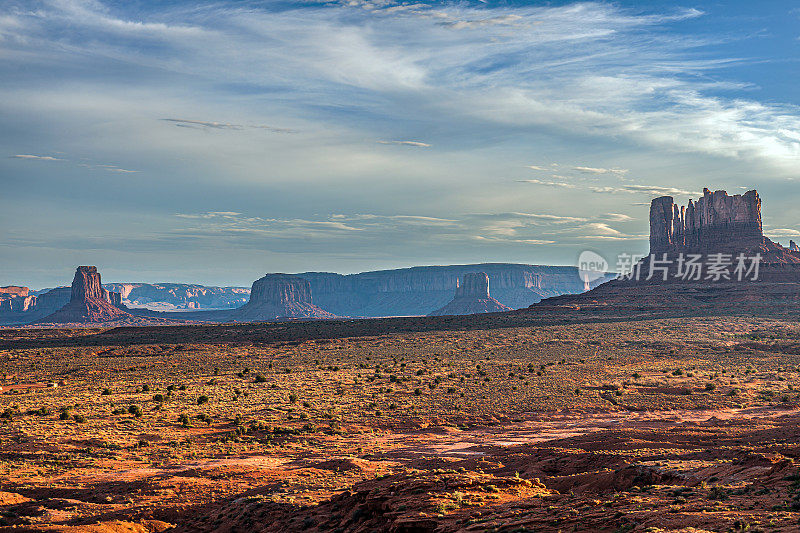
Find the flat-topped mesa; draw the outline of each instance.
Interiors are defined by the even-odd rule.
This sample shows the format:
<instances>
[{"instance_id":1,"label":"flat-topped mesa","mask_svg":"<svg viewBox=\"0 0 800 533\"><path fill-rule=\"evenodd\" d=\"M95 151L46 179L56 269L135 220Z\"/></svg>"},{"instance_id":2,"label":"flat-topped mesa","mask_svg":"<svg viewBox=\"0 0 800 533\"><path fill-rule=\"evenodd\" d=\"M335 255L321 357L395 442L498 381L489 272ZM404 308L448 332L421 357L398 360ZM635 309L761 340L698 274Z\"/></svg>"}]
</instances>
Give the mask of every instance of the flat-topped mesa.
<instances>
[{"instance_id":1,"label":"flat-topped mesa","mask_svg":"<svg viewBox=\"0 0 800 533\"><path fill-rule=\"evenodd\" d=\"M651 203L650 216L650 253L678 252L693 253L753 251L759 250L772 243L762 235L761 200L756 190L749 191L742 195L729 195L722 190L712 192L705 187L703 197L695 202L689 201L688 206L679 208L671 197L667 196L654 199Z\"/></svg>"},{"instance_id":2,"label":"flat-topped mesa","mask_svg":"<svg viewBox=\"0 0 800 533\"><path fill-rule=\"evenodd\" d=\"M302 303L311 304L312 300L310 283L306 280L296 275L280 274L268 274L253 283L249 303L267 303L278 306L294 303Z\"/></svg>"},{"instance_id":3,"label":"flat-topped mesa","mask_svg":"<svg viewBox=\"0 0 800 533\"><path fill-rule=\"evenodd\" d=\"M489 289L489 276L483 272L477 273L465 273L460 283L457 279L454 298L445 306L432 312L427 316L462 315L510 311L511 309L490 296Z\"/></svg>"},{"instance_id":4,"label":"flat-topped mesa","mask_svg":"<svg viewBox=\"0 0 800 533\"><path fill-rule=\"evenodd\" d=\"M292 318L296 319L309 318L313 319L332 318L336 316L313 305L310 282L300 276L285 274L268 274L253 283L248 303L233 312L234 319L249 321L262 321L286 319Z\"/></svg>"},{"instance_id":5,"label":"flat-topped mesa","mask_svg":"<svg viewBox=\"0 0 800 533\"><path fill-rule=\"evenodd\" d=\"M0 288L0 313L20 313L25 312L35 304L36 297L31 295L28 287L14 286L5 286Z\"/></svg>"}]
</instances>

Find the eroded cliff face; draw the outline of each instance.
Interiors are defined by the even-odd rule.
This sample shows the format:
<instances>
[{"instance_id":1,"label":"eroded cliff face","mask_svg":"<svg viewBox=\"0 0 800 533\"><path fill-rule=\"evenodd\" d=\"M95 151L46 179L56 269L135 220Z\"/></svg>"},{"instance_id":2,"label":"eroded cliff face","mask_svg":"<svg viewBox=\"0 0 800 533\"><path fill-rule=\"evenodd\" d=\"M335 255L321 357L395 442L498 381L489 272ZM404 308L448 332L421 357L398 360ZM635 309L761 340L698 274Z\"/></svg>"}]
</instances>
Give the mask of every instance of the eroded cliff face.
<instances>
[{"instance_id":1,"label":"eroded cliff face","mask_svg":"<svg viewBox=\"0 0 800 533\"><path fill-rule=\"evenodd\" d=\"M457 282L457 286L455 294L455 298L489 298L489 276L483 272L478 273L469 273L465 274L460 282Z\"/></svg>"},{"instance_id":2,"label":"eroded cliff face","mask_svg":"<svg viewBox=\"0 0 800 533\"><path fill-rule=\"evenodd\" d=\"M135 318L118 307L121 300L119 293L111 293L102 287L100 275L95 266L78 266L70 290L70 299L67 304L54 313L44 317L37 322L44 323L74 323L78 324L122 321Z\"/></svg>"},{"instance_id":3,"label":"eroded cliff face","mask_svg":"<svg viewBox=\"0 0 800 533\"><path fill-rule=\"evenodd\" d=\"M239 321L265 321L285 319L316 319L335 318L333 314L319 308L312 303L311 288L309 281L299 276L286 274L268 274L253 283L248 303L233 312L233 319Z\"/></svg>"},{"instance_id":4,"label":"eroded cliff face","mask_svg":"<svg viewBox=\"0 0 800 533\"><path fill-rule=\"evenodd\" d=\"M457 282L464 274L472 272L484 272L491 278L491 295L504 305L515 309L524 308L547 297L584 292L585 288L576 268L570 267L496 263L416 267L403 269L377 271L346 275L322 272L310 272L297 274L311 282L315 304L340 316L368 317L425 315L446 305L453 297L453 290ZM592 287L608 279L604 278L593 283Z\"/></svg>"},{"instance_id":5,"label":"eroded cliff face","mask_svg":"<svg viewBox=\"0 0 800 533\"><path fill-rule=\"evenodd\" d=\"M36 300L35 296L29 295L29 287L13 286L0 287L0 313L21 313L25 312L34 304Z\"/></svg>"},{"instance_id":6,"label":"eroded cliff face","mask_svg":"<svg viewBox=\"0 0 800 533\"><path fill-rule=\"evenodd\" d=\"M126 306L134 308L141 307L153 310L166 311L177 309L234 309L240 307L249 300L250 287L213 287L194 284L166 283L114 283L103 285L109 290L120 293L123 302Z\"/></svg>"},{"instance_id":7,"label":"eroded cliff face","mask_svg":"<svg viewBox=\"0 0 800 533\"><path fill-rule=\"evenodd\" d=\"M712 192L706 188L702 198L694 202L690 200L687 207L676 205L672 197L662 197L652 200L650 212L650 253L670 253L675 252L698 253L759 250L769 244L763 235L761 212L761 200L756 190L747 191L744 195L729 195L722 190Z\"/></svg>"},{"instance_id":8,"label":"eroded cliff face","mask_svg":"<svg viewBox=\"0 0 800 533\"><path fill-rule=\"evenodd\" d=\"M445 306L430 313L429 316L462 315L508 311L513 309L502 304L490 296L489 289L489 276L483 272L477 273L465 273L461 281L457 282L454 298Z\"/></svg>"}]
</instances>

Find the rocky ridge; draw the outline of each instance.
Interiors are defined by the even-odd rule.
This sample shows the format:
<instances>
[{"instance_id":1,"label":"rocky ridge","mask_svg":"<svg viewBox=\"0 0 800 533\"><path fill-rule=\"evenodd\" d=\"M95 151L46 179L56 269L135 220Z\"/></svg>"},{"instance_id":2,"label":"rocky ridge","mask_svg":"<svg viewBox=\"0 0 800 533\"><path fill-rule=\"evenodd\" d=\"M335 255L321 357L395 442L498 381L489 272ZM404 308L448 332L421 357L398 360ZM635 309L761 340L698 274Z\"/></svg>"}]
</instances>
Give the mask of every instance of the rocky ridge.
<instances>
[{"instance_id":1,"label":"rocky ridge","mask_svg":"<svg viewBox=\"0 0 800 533\"><path fill-rule=\"evenodd\" d=\"M468 273L464 274L461 282L457 281L455 295L453 299L445 306L430 313L429 316L462 315L511 311L511 307L505 306L490 296L489 287L489 276L483 272L478 273Z\"/></svg>"}]
</instances>

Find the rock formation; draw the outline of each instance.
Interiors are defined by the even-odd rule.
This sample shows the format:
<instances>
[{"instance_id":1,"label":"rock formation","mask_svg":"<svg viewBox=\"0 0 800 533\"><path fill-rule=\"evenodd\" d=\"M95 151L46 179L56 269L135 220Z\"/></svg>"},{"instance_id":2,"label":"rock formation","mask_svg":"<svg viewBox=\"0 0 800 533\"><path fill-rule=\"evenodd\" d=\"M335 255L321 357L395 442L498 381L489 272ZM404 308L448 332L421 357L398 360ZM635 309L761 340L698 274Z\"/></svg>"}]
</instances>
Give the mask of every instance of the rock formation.
<instances>
[{"instance_id":1,"label":"rock formation","mask_svg":"<svg viewBox=\"0 0 800 533\"><path fill-rule=\"evenodd\" d=\"M792 240L790 240L789 249L791 251L796 252L800 252L800 247Z\"/></svg>"},{"instance_id":2,"label":"rock formation","mask_svg":"<svg viewBox=\"0 0 800 533\"><path fill-rule=\"evenodd\" d=\"M289 319L325 319L336 318L333 314L319 308L312 303L311 286L307 279L294 275L286 274L268 274L253 283L248 303L233 312L233 319L237 321L265 321Z\"/></svg>"},{"instance_id":3,"label":"rock formation","mask_svg":"<svg viewBox=\"0 0 800 533\"><path fill-rule=\"evenodd\" d=\"M100 276L95 266L78 266L72 283L69 302L63 307L54 313L37 321L43 323L95 323L121 321L135 318L117 306L121 300L118 293L111 293L102 287Z\"/></svg>"},{"instance_id":4,"label":"rock formation","mask_svg":"<svg viewBox=\"0 0 800 533\"><path fill-rule=\"evenodd\" d=\"M695 202L690 200L687 207L677 207L672 197L666 196L652 200L650 211L650 254L671 253L739 253L743 252L781 255L785 249L762 235L761 200L756 190L749 191L742 195L728 195L723 189L712 192L706 187L703 191L703 197Z\"/></svg>"},{"instance_id":5,"label":"rock formation","mask_svg":"<svg viewBox=\"0 0 800 533\"><path fill-rule=\"evenodd\" d=\"M34 304L36 300L35 296L30 295L28 287L12 286L0 287L0 313L23 313L29 310Z\"/></svg>"},{"instance_id":6,"label":"rock formation","mask_svg":"<svg viewBox=\"0 0 800 533\"><path fill-rule=\"evenodd\" d=\"M485 272L464 274L462 283L456 283L455 297L447 305L430 313L429 316L462 315L508 311L513 310L509 307L505 306L490 296L489 289L489 277Z\"/></svg>"},{"instance_id":7,"label":"rock formation","mask_svg":"<svg viewBox=\"0 0 800 533\"><path fill-rule=\"evenodd\" d=\"M195 284L161 283L116 283L103 285L111 291L120 293L123 302L128 307L144 308L159 311L167 311L179 309L215 309L234 309L240 307L248 301L250 287L212 287Z\"/></svg>"},{"instance_id":8,"label":"rock formation","mask_svg":"<svg viewBox=\"0 0 800 533\"><path fill-rule=\"evenodd\" d=\"M638 313L649 311L680 314L766 310L770 312L795 312L800 299L800 253L784 248L763 235L761 219L761 201L756 191L730 196L724 191L711 192L704 188L704 196L696 202L690 202L687 208L678 209L671 197L656 198L651 202L650 219L650 254L640 261L632 276L612 280L584 294L551 298L532 308L553 312L553 307L573 310L603 309L605 313L620 310ZM692 257L698 261L694 270L681 261ZM756 256L760 256L757 270L750 270ZM716 260L716 270L712 269Z\"/></svg>"},{"instance_id":9,"label":"rock formation","mask_svg":"<svg viewBox=\"0 0 800 533\"><path fill-rule=\"evenodd\" d=\"M345 275L323 272L305 272L298 275L310 281L316 306L341 316L364 317L407 316L424 315L447 304L453 297L453 287L466 272L485 272L491 279L492 296L502 304L515 309L524 308L545 298L564 294L584 292L585 288L576 267L496 263L429 266L367 272ZM614 276L610 276L591 283L592 288Z\"/></svg>"}]
</instances>

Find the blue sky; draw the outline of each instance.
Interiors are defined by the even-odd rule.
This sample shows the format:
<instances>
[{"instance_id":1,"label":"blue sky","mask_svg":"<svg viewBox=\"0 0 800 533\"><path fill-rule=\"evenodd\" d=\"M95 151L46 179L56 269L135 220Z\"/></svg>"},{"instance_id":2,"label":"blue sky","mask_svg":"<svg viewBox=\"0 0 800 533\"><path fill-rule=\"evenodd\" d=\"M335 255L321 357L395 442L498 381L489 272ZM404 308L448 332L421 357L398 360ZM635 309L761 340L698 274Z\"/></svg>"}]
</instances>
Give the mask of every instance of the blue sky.
<instances>
[{"instance_id":1,"label":"blue sky","mask_svg":"<svg viewBox=\"0 0 800 533\"><path fill-rule=\"evenodd\" d=\"M40 286L67 283L76 264L97 264L107 281L175 281L246 285L266 272L320 270L351 272L425 264L493 261L572 265L582 249L609 256L647 251L647 206L652 197L670 193L683 203L706 187L735 193L756 187L763 197L765 233L782 242L800 235L797 212L800 153L800 13L794 2L401 2L382 0L224 2L105 2L98 0L0 1L0 284Z\"/></svg>"}]
</instances>

